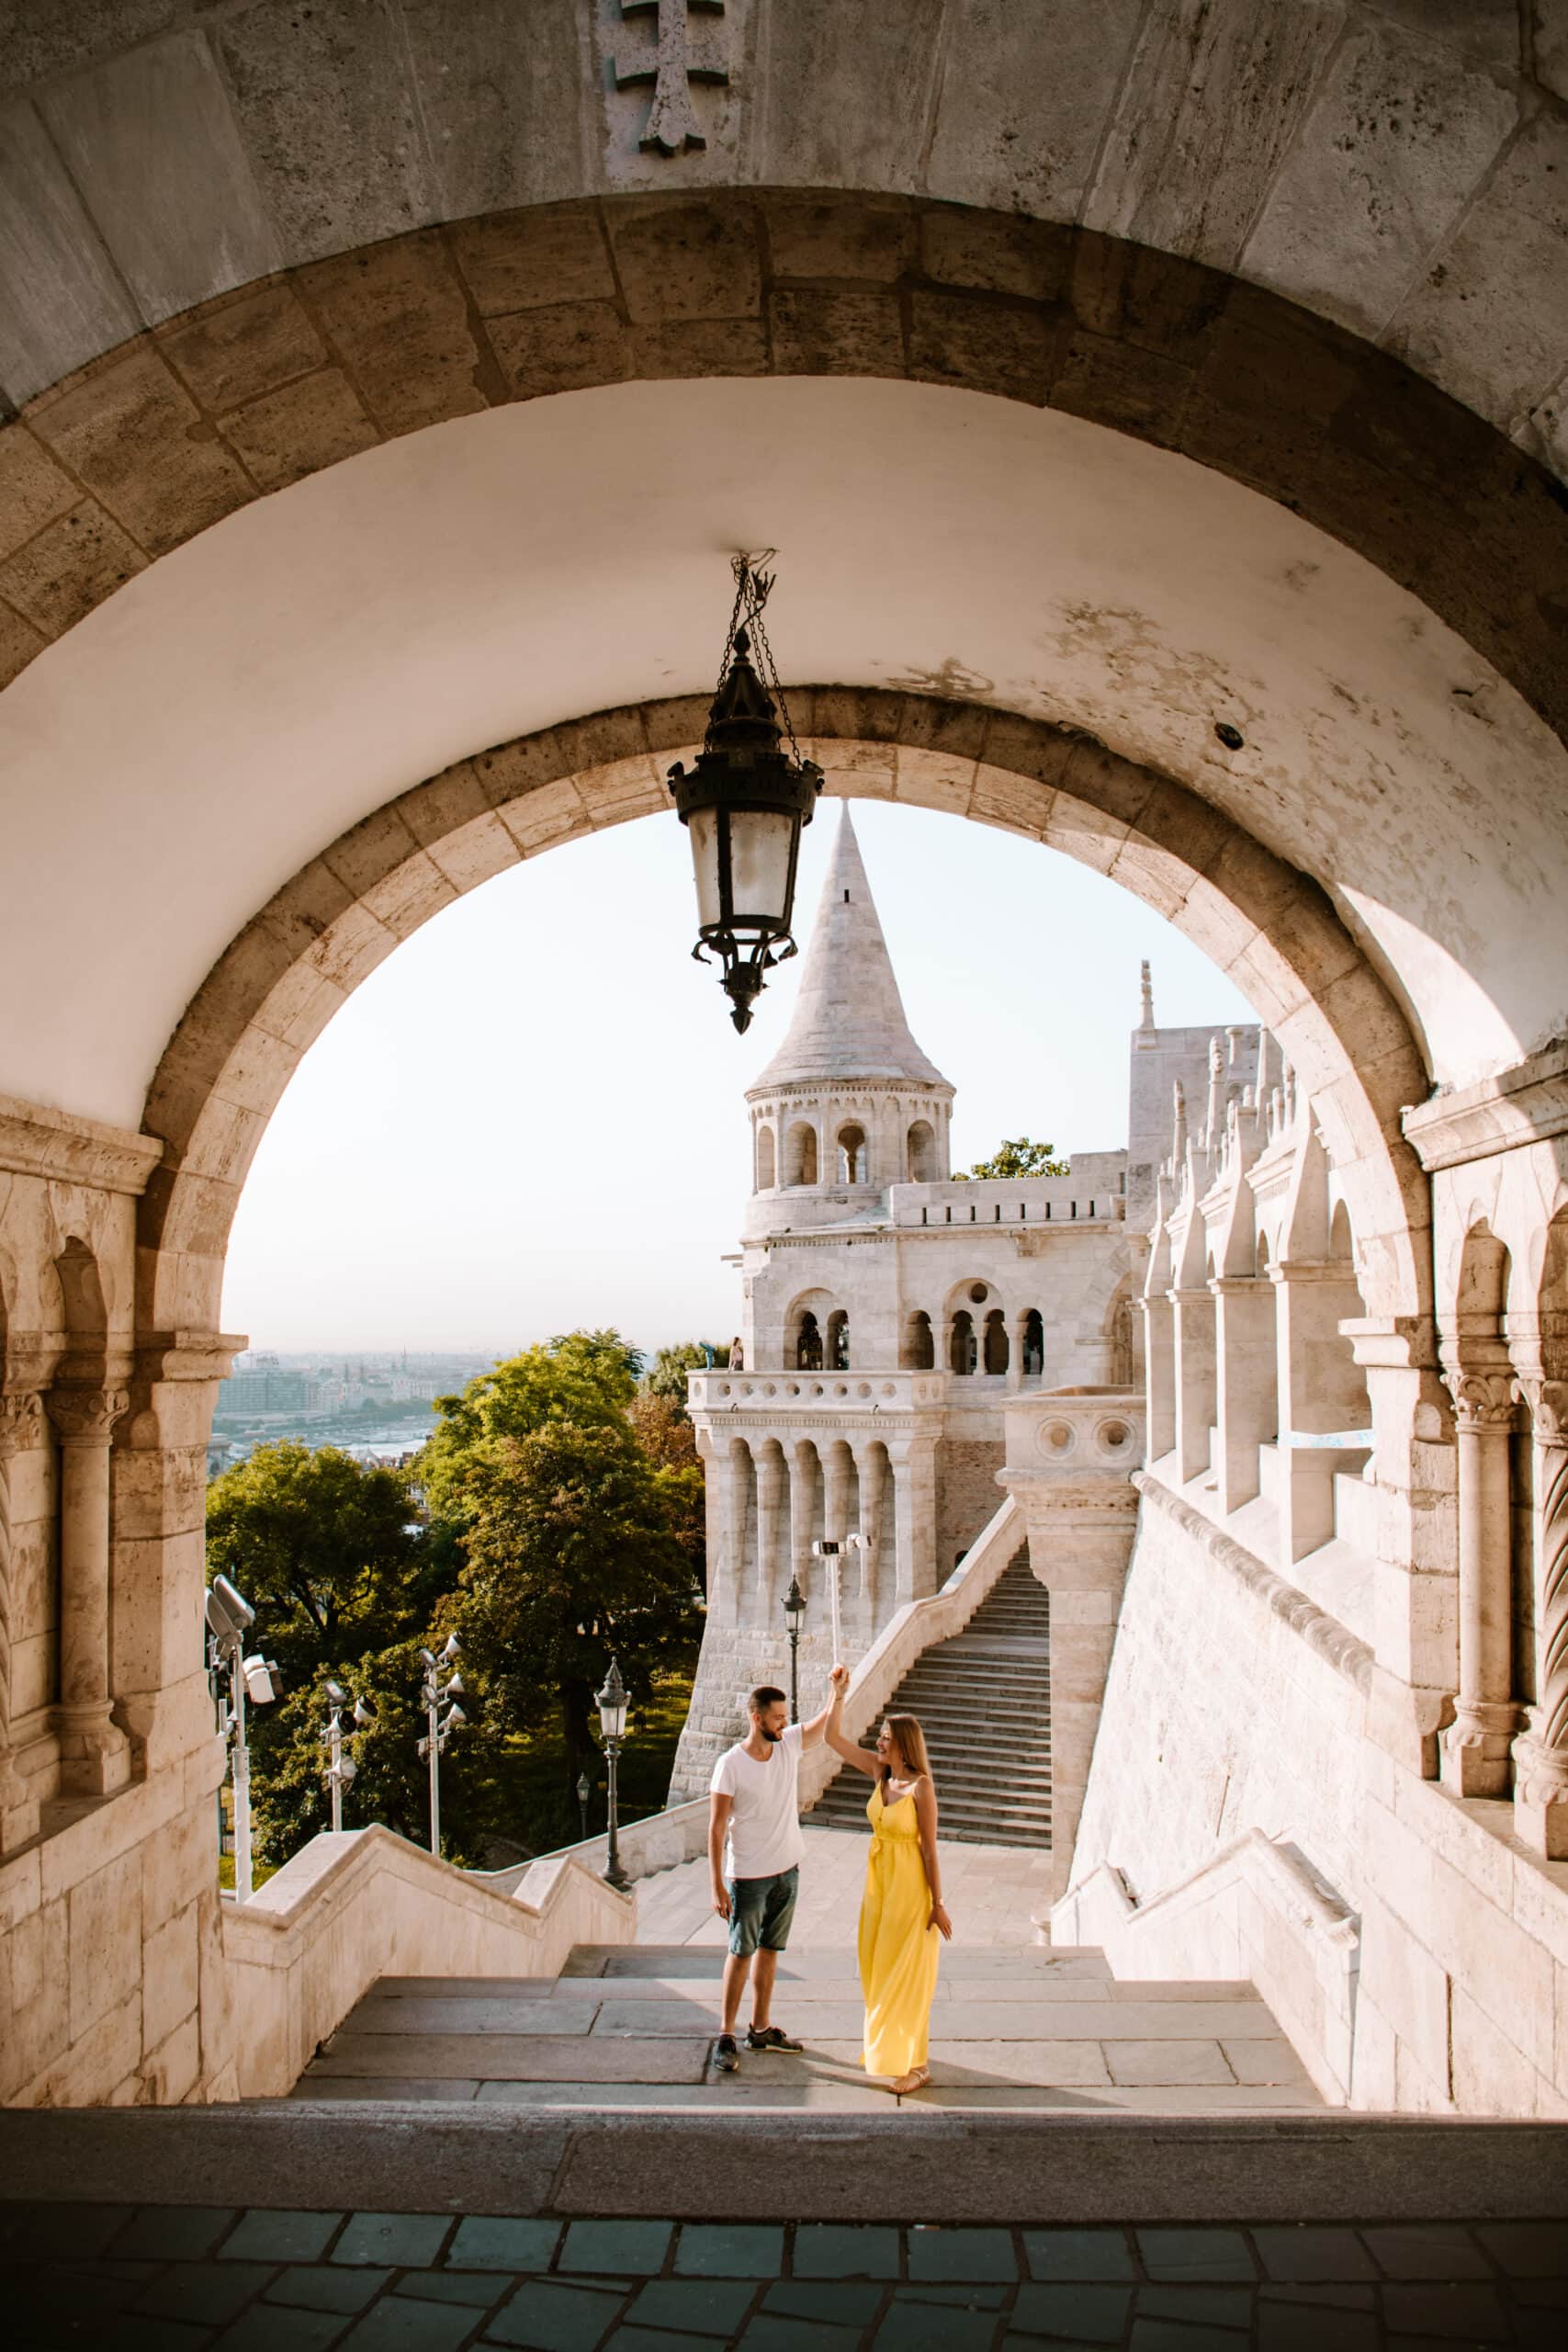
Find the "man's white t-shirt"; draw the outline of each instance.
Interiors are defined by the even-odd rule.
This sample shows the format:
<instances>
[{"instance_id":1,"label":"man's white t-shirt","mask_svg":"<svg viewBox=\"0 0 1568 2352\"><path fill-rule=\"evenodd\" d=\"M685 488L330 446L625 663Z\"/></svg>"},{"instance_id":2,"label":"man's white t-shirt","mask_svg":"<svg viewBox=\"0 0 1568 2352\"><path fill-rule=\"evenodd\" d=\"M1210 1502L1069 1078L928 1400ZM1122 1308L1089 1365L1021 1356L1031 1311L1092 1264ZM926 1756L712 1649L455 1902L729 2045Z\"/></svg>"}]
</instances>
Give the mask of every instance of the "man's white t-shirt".
<instances>
[{"instance_id":1,"label":"man's white t-shirt","mask_svg":"<svg viewBox=\"0 0 1568 2352\"><path fill-rule=\"evenodd\" d=\"M803 1748L802 1726L789 1726L772 1748L767 1761L759 1763L738 1743L718 1758L712 1775L709 1792L725 1794L732 1799L725 1856L726 1875L733 1879L764 1878L779 1874L800 1863L805 1848L798 1817L798 1769Z\"/></svg>"}]
</instances>

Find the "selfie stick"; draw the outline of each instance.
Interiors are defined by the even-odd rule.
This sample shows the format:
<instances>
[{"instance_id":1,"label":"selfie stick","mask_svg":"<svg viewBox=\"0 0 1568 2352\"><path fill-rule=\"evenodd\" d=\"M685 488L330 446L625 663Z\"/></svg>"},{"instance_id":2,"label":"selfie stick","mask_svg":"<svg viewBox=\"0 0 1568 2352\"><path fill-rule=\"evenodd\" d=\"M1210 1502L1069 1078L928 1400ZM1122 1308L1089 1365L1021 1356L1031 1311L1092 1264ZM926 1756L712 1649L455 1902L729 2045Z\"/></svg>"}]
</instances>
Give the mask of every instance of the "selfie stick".
<instances>
[{"instance_id":1,"label":"selfie stick","mask_svg":"<svg viewBox=\"0 0 1568 2352\"><path fill-rule=\"evenodd\" d=\"M829 1570L831 1624L831 1664L840 1663L840 1544L833 1538L813 1543L813 1554L826 1563Z\"/></svg>"}]
</instances>

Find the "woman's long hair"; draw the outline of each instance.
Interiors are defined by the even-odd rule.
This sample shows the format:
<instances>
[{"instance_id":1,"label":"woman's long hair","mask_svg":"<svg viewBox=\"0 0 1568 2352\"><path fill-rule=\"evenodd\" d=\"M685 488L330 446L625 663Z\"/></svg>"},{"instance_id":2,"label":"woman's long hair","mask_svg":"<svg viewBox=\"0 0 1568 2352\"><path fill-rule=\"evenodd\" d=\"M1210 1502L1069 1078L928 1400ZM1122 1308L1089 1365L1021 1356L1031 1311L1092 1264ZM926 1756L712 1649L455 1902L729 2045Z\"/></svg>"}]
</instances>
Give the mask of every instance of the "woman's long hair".
<instances>
[{"instance_id":1,"label":"woman's long hair","mask_svg":"<svg viewBox=\"0 0 1568 2352\"><path fill-rule=\"evenodd\" d=\"M904 1763L906 1777L923 1774L932 1778L928 1750L920 1722L912 1714L899 1713L885 1717L885 1726L898 1748Z\"/></svg>"}]
</instances>

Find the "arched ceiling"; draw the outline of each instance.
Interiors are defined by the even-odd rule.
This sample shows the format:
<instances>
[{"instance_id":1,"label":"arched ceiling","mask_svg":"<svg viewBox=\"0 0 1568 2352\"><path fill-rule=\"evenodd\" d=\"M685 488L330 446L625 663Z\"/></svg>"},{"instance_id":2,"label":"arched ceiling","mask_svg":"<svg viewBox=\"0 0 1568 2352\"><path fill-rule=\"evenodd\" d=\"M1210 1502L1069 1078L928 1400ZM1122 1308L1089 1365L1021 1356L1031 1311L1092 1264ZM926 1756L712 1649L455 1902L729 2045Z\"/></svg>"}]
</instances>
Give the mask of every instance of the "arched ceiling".
<instances>
[{"instance_id":1,"label":"arched ceiling","mask_svg":"<svg viewBox=\"0 0 1568 2352\"><path fill-rule=\"evenodd\" d=\"M1060 413L920 384L801 378L615 385L458 418L363 453L227 517L136 578L35 661L0 701L14 895L1 950L7 997L30 1008L6 1034L0 1090L131 1126L165 1039L223 948L268 897L337 835L420 779L485 746L591 710L710 689L728 604L726 553L739 542L780 546L773 634L786 673L975 699L1089 729L1116 750L1186 780L1287 862L1318 877L1406 1006L1437 1077L1461 1081L1533 1047L1568 1009L1564 750L1517 694L1405 591L1284 507L1187 458ZM1246 748L1227 753L1213 733L1219 718L1241 729Z\"/></svg>"},{"instance_id":2,"label":"arched ceiling","mask_svg":"<svg viewBox=\"0 0 1568 2352\"><path fill-rule=\"evenodd\" d=\"M652 53L652 17L627 17L613 0L26 0L6 10L0 77L0 387L17 404L130 336L245 282L419 228L503 208L649 189L837 187L923 196L1105 232L1263 286L1394 354L1561 472L1568 466L1563 387L1568 369L1568 29L1559 0L739 0L691 21L692 40L725 79L692 92L703 144L671 155L644 149L651 94L634 75Z\"/></svg>"}]
</instances>

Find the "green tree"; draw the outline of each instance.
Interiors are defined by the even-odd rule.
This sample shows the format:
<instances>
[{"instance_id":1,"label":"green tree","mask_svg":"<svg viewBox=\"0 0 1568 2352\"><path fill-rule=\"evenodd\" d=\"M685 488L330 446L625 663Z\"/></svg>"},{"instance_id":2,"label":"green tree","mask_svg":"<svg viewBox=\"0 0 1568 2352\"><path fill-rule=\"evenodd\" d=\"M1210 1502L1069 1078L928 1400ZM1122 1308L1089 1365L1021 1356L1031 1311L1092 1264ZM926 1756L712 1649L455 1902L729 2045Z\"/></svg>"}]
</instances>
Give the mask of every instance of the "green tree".
<instances>
[{"instance_id":1,"label":"green tree","mask_svg":"<svg viewBox=\"0 0 1568 2352\"><path fill-rule=\"evenodd\" d=\"M214 1482L208 1496L207 1548L209 1572L228 1574L257 1611L257 1643L277 1657L288 1687L299 1685L352 1659L422 1631L429 1623L442 1579L419 1521L408 1471L365 1465L340 1449L288 1442L266 1443Z\"/></svg>"},{"instance_id":2,"label":"green tree","mask_svg":"<svg viewBox=\"0 0 1568 2352\"><path fill-rule=\"evenodd\" d=\"M674 1405L683 1419L686 1416L687 1374L705 1370L711 1364L726 1364L728 1360L728 1345L692 1340L660 1348L640 1383L640 1394L667 1399Z\"/></svg>"},{"instance_id":3,"label":"green tree","mask_svg":"<svg viewBox=\"0 0 1568 2352\"><path fill-rule=\"evenodd\" d=\"M642 1451L654 1468L656 1483L668 1507L671 1528L687 1554L694 1581L705 1591L705 1491L704 1468L696 1449L694 1430L683 1403L649 1389L645 1380L628 1408L628 1419Z\"/></svg>"},{"instance_id":4,"label":"green tree","mask_svg":"<svg viewBox=\"0 0 1568 2352\"><path fill-rule=\"evenodd\" d=\"M417 1476L434 1520L463 1524L468 1516L468 1484L470 1466L486 1442L530 1435L549 1421L568 1420L580 1427L622 1424L636 1391L640 1355L613 1329L560 1334L525 1351L469 1381L460 1394L434 1399L438 1421L418 1461Z\"/></svg>"},{"instance_id":5,"label":"green tree","mask_svg":"<svg viewBox=\"0 0 1568 2352\"><path fill-rule=\"evenodd\" d=\"M589 1727L594 1693L613 1654L633 1697L646 1697L659 1673L688 1663L697 1634L696 1592L689 1554L676 1532L669 1492L640 1446L623 1409L618 1421L582 1425L554 1417L524 1436L493 1436L473 1448L465 1471L464 1568L459 1618L466 1656L480 1675L498 1724L511 1732L530 1732L556 1713L563 1738L568 1785L594 1751Z\"/></svg>"},{"instance_id":6,"label":"green tree","mask_svg":"<svg viewBox=\"0 0 1568 2352\"><path fill-rule=\"evenodd\" d=\"M1011 1179L1064 1176L1070 1172L1070 1161L1055 1158L1053 1145L1022 1137L1004 1140L991 1159L976 1162L970 1170L957 1172L957 1181Z\"/></svg>"}]
</instances>

